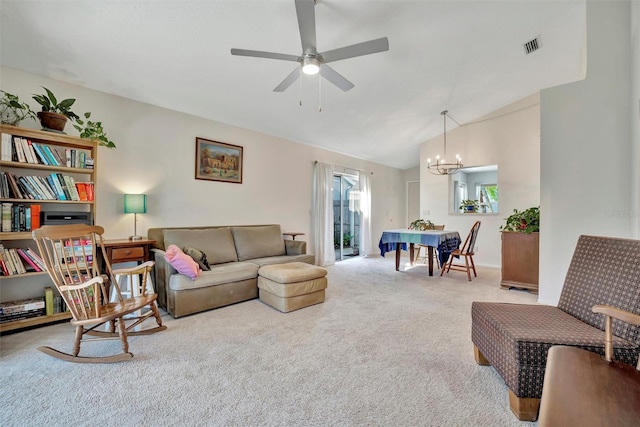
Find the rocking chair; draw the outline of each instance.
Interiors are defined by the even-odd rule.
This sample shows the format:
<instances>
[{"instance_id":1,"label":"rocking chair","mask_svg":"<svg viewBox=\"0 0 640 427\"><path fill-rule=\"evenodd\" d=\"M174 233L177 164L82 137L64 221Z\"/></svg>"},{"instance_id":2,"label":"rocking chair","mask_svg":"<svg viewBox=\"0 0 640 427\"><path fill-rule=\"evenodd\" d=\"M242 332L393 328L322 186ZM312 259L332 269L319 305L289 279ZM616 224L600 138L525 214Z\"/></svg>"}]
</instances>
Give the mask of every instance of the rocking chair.
<instances>
[{"instance_id":1,"label":"rocking chair","mask_svg":"<svg viewBox=\"0 0 640 427\"><path fill-rule=\"evenodd\" d=\"M128 348L127 336L146 335L166 329L163 325L156 304L156 293L148 294L145 286L154 263L150 261L135 267L117 270L112 270L103 243L103 227L79 224L44 226L31 232L50 276L72 315L71 323L76 327L73 354L64 353L50 347L42 346L37 349L49 355L67 361L83 363L108 363L124 361L133 357ZM109 356L88 357L79 355L81 343L117 338L121 341L123 352ZM141 282L141 295L123 298L115 275L135 277ZM150 317L155 318L156 327L135 331L130 331ZM99 247L106 270L101 273L96 256ZM108 324L107 330L99 330L100 325ZM109 286L112 290L110 303ZM84 335L94 336L89 338Z\"/></svg>"}]
</instances>

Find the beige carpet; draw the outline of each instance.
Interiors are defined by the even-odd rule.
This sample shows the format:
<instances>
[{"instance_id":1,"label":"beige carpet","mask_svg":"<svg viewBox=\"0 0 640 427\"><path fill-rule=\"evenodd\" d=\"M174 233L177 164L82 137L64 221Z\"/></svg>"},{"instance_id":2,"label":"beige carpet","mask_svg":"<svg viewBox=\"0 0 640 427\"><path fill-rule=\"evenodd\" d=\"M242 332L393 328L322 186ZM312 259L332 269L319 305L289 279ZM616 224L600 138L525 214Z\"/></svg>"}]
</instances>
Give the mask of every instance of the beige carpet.
<instances>
[{"instance_id":1,"label":"beige carpet","mask_svg":"<svg viewBox=\"0 0 640 427\"><path fill-rule=\"evenodd\" d=\"M156 335L130 338L133 361L103 365L82 365L59 361L35 350L38 345L50 345L70 352L74 329L66 323L0 337L0 419L4 426L204 426L208 425L331 426L519 426L536 424L519 422L509 411L506 385L492 368L475 365L470 338L470 307L473 300L535 303L536 296L523 291L499 289L500 271L479 267L479 277L468 283L465 273L453 272L444 278L427 276L427 267L422 265L402 272L394 272L393 257L350 259L330 267L326 303L284 314L255 300L179 319L162 316L169 329ZM117 340L90 344L92 351L120 351Z\"/></svg>"}]
</instances>

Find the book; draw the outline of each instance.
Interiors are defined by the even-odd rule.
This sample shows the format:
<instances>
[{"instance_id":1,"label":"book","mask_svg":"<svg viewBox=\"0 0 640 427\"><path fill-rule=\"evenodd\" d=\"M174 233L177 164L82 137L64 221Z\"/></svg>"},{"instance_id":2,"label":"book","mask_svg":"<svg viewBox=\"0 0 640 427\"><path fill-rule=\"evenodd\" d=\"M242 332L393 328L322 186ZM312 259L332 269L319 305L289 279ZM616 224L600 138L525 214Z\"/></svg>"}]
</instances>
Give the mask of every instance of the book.
<instances>
[{"instance_id":1,"label":"book","mask_svg":"<svg viewBox=\"0 0 640 427\"><path fill-rule=\"evenodd\" d=\"M44 288L45 294L45 304L46 316L50 316L54 314L54 310L53 291L51 287L46 287Z\"/></svg>"},{"instance_id":2,"label":"book","mask_svg":"<svg viewBox=\"0 0 640 427\"><path fill-rule=\"evenodd\" d=\"M78 201L80 200L79 194L76 187L74 178L71 176L66 175L65 174L64 179L67 185L67 188L71 196L71 200Z\"/></svg>"},{"instance_id":3,"label":"book","mask_svg":"<svg viewBox=\"0 0 640 427\"><path fill-rule=\"evenodd\" d=\"M24 247L24 251L32 260L42 271L47 271L46 266L40 255L35 252L34 250L29 247L25 248Z\"/></svg>"},{"instance_id":4,"label":"book","mask_svg":"<svg viewBox=\"0 0 640 427\"><path fill-rule=\"evenodd\" d=\"M27 147L33 164L40 164L40 162L38 158L32 145L32 144L31 140L24 138L22 140L26 141Z\"/></svg>"},{"instance_id":5,"label":"book","mask_svg":"<svg viewBox=\"0 0 640 427\"><path fill-rule=\"evenodd\" d=\"M59 150L61 149L51 146L50 149L59 166L66 166L66 159L64 159L64 155L61 155Z\"/></svg>"},{"instance_id":6,"label":"book","mask_svg":"<svg viewBox=\"0 0 640 427\"><path fill-rule=\"evenodd\" d=\"M32 143L32 146L37 156L40 160L40 164L41 163L45 165L50 165L42 148L40 144L36 143Z\"/></svg>"},{"instance_id":7,"label":"book","mask_svg":"<svg viewBox=\"0 0 640 427\"><path fill-rule=\"evenodd\" d=\"M80 202L81 201L88 201L86 187L86 183L82 182L76 182L75 184L77 192L78 192Z\"/></svg>"},{"instance_id":8,"label":"book","mask_svg":"<svg viewBox=\"0 0 640 427\"><path fill-rule=\"evenodd\" d=\"M88 157L85 160L85 168L89 169L93 169L94 167L94 158Z\"/></svg>"},{"instance_id":9,"label":"book","mask_svg":"<svg viewBox=\"0 0 640 427\"><path fill-rule=\"evenodd\" d=\"M44 150L47 157L50 162L51 165L56 166L60 166L54 156L49 146L47 145L43 145Z\"/></svg>"},{"instance_id":10,"label":"book","mask_svg":"<svg viewBox=\"0 0 640 427\"><path fill-rule=\"evenodd\" d=\"M61 200L72 200L71 195L67 187L66 181L61 173L54 173L56 174L52 174L52 178L57 178L59 184L61 189L62 189L64 196L65 197Z\"/></svg>"},{"instance_id":11,"label":"book","mask_svg":"<svg viewBox=\"0 0 640 427\"><path fill-rule=\"evenodd\" d=\"M15 270L15 274L22 274L26 273L26 270L18 254L17 253L15 248L10 248L6 251L8 251L9 257L11 260Z\"/></svg>"},{"instance_id":12,"label":"book","mask_svg":"<svg viewBox=\"0 0 640 427\"><path fill-rule=\"evenodd\" d=\"M72 167L71 160L71 149L65 149L65 154L66 166L68 167Z\"/></svg>"},{"instance_id":13,"label":"book","mask_svg":"<svg viewBox=\"0 0 640 427\"><path fill-rule=\"evenodd\" d=\"M34 271L39 272L43 270L29 257L24 249L18 247L17 251L18 253L21 257L28 265L32 267Z\"/></svg>"},{"instance_id":14,"label":"book","mask_svg":"<svg viewBox=\"0 0 640 427\"><path fill-rule=\"evenodd\" d=\"M30 298L26 299L6 302L0 304L0 315L4 315L9 314L30 311L35 311L45 309L45 302L43 298Z\"/></svg>"},{"instance_id":15,"label":"book","mask_svg":"<svg viewBox=\"0 0 640 427\"><path fill-rule=\"evenodd\" d=\"M31 230L35 230L39 228L40 228L40 223L41 205L39 204L32 204L31 207Z\"/></svg>"},{"instance_id":16,"label":"book","mask_svg":"<svg viewBox=\"0 0 640 427\"><path fill-rule=\"evenodd\" d=\"M24 198L18 187L17 182L17 181L14 174L10 172L6 172L9 181L11 193L12 193L13 198L20 199L24 199Z\"/></svg>"},{"instance_id":17,"label":"book","mask_svg":"<svg viewBox=\"0 0 640 427\"><path fill-rule=\"evenodd\" d=\"M54 195L55 195L54 199L63 200L67 200L66 197L56 173L52 173L51 175L47 177L47 182L48 180L49 185L54 191Z\"/></svg>"},{"instance_id":18,"label":"book","mask_svg":"<svg viewBox=\"0 0 640 427\"><path fill-rule=\"evenodd\" d=\"M13 145L17 154L18 160L18 162L25 163L27 162L26 158L21 141L21 137L13 137Z\"/></svg>"},{"instance_id":19,"label":"book","mask_svg":"<svg viewBox=\"0 0 640 427\"><path fill-rule=\"evenodd\" d=\"M1 223L1 231L4 232L10 232L11 230L11 221L12 203L2 203L1 218L2 222Z\"/></svg>"},{"instance_id":20,"label":"book","mask_svg":"<svg viewBox=\"0 0 640 427\"><path fill-rule=\"evenodd\" d=\"M1 155L0 160L5 161L12 161L12 135L5 133L1 133Z\"/></svg>"},{"instance_id":21,"label":"book","mask_svg":"<svg viewBox=\"0 0 640 427\"><path fill-rule=\"evenodd\" d=\"M86 182L87 201L93 201L94 199L94 183L92 182Z\"/></svg>"}]
</instances>

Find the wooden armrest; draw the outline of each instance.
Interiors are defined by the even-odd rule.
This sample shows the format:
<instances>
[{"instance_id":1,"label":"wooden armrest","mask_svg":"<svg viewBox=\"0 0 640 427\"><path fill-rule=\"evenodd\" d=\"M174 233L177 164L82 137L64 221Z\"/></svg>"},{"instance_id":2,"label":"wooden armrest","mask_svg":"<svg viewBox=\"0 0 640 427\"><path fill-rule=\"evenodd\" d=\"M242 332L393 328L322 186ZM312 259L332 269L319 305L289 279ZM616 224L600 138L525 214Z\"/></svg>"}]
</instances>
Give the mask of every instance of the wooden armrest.
<instances>
[{"instance_id":1,"label":"wooden armrest","mask_svg":"<svg viewBox=\"0 0 640 427\"><path fill-rule=\"evenodd\" d=\"M70 291L83 289L96 284L97 283L102 284L104 281L103 277L99 276L97 276L85 282L78 284L70 285L66 285L60 286L61 290L65 291L70 290Z\"/></svg>"},{"instance_id":2,"label":"wooden armrest","mask_svg":"<svg viewBox=\"0 0 640 427\"><path fill-rule=\"evenodd\" d=\"M139 265L127 268L117 269L113 270L113 274L116 275L125 275L132 274L141 273L146 269L155 265L155 261L146 261L146 262Z\"/></svg>"},{"instance_id":3,"label":"wooden armrest","mask_svg":"<svg viewBox=\"0 0 640 427\"><path fill-rule=\"evenodd\" d=\"M592 308L592 312L603 314L631 324L640 325L640 315L635 314L615 307L603 305L597 305Z\"/></svg>"}]
</instances>

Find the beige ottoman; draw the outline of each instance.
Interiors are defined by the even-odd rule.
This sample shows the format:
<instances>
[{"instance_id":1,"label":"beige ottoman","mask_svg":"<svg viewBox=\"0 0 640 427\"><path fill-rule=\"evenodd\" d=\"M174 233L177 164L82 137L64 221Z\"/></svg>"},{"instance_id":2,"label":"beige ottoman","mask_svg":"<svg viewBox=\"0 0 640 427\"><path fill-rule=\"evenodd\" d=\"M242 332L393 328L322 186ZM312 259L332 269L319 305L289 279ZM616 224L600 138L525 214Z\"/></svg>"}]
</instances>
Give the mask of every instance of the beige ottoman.
<instances>
[{"instance_id":1,"label":"beige ottoman","mask_svg":"<svg viewBox=\"0 0 640 427\"><path fill-rule=\"evenodd\" d=\"M327 283L326 275L328 271L324 268L300 262L264 266L259 269L258 285L260 301L282 312L288 312L316 304L324 302Z\"/></svg>"}]
</instances>

